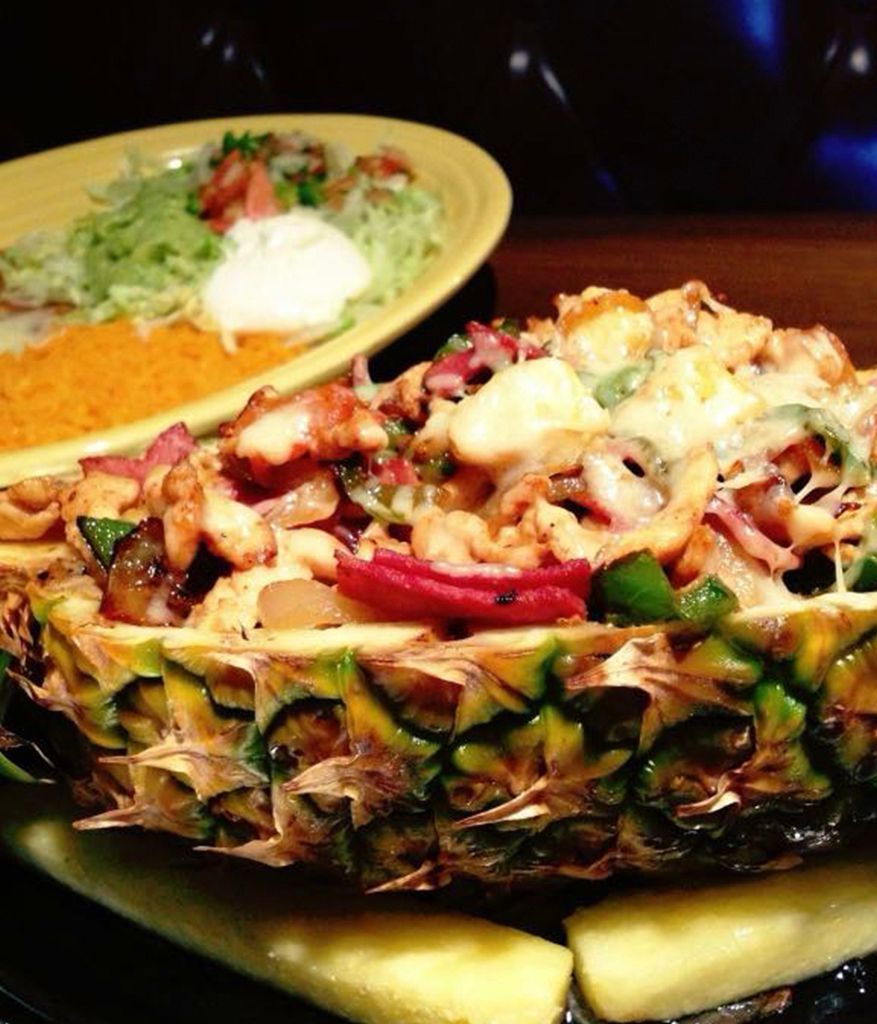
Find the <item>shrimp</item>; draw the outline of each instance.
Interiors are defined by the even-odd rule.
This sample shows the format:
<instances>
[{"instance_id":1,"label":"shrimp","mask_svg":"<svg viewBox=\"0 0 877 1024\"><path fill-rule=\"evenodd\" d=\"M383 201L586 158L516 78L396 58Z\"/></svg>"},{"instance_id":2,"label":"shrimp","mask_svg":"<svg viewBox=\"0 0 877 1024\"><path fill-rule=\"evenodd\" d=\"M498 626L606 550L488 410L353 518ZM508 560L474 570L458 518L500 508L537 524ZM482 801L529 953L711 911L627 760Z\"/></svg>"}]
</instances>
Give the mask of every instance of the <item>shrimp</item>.
<instances>
[{"instance_id":1,"label":"shrimp","mask_svg":"<svg viewBox=\"0 0 877 1024\"><path fill-rule=\"evenodd\" d=\"M546 544L551 554L557 561L562 562L574 559L587 559L592 562L606 539L607 530L582 523L573 512L553 504L543 499L538 499L522 519L523 527L531 527L539 541Z\"/></svg>"},{"instance_id":2,"label":"shrimp","mask_svg":"<svg viewBox=\"0 0 877 1024\"><path fill-rule=\"evenodd\" d=\"M228 576L220 578L201 603L193 607L186 625L223 631L253 628L259 621L258 599L263 589L270 584L292 579L318 579L330 582L335 580L337 572L336 550L343 549L342 543L323 531L309 528L292 530L276 530L275 535L276 554L270 564L257 565L233 572Z\"/></svg>"},{"instance_id":3,"label":"shrimp","mask_svg":"<svg viewBox=\"0 0 877 1024\"><path fill-rule=\"evenodd\" d=\"M626 363L634 362L642 358L651 346L656 324L645 301L624 290L615 291L603 288L589 287L579 295L571 296L561 294L554 299L558 309L557 334L555 341L556 353L575 367L597 373L603 373Z\"/></svg>"},{"instance_id":4,"label":"shrimp","mask_svg":"<svg viewBox=\"0 0 877 1024\"><path fill-rule=\"evenodd\" d=\"M702 281L689 281L681 289L667 291L651 297L647 303L657 321L661 348L669 353L695 344L706 345L727 369L732 370L750 363L759 356L771 336L772 322L767 318L739 312L715 299Z\"/></svg>"},{"instance_id":5,"label":"shrimp","mask_svg":"<svg viewBox=\"0 0 877 1024\"><path fill-rule=\"evenodd\" d=\"M411 538L411 548L414 555L423 559L461 564L484 562L509 565L523 569L535 568L543 563L549 552L548 544L538 541L530 525L504 527L498 531L496 537L492 536L488 524L477 515L461 510L444 511L433 507L422 514L413 527Z\"/></svg>"},{"instance_id":6,"label":"shrimp","mask_svg":"<svg viewBox=\"0 0 877 1024\"><path fill-rule=\"evenodd\" d=\"M384 549L407 555L411 555L411 545L406 541L396 539L391 536L386 525L374 519L360 536L356 551L357 556L361 558L371 558L377 549Z\"/></svg>"},{"instance_id":7,"label":"shrimp","mask_svg":"<svg viewBox=\"0 0 877 1024\"><path fill-rule=\"evenodd\" d=\"M787 373L818 377L832 385L857 383L856 371L842 342L831 332L818 324L809 330L791 329L777 330L772 333L764 349L762 363L766 369Z\"/></svg>"},{"instance_id":8,"label":"shrimp","mask_svg":"<svg viewBox=\"0 0 877 1024\"><path fill-rule=\"evenodd\" d=\"M443 454L449 450L450 446L449 430L456 403L444 398L434 398L430 404L430 413L426 422L415 436L412 451L418 457L425 460L432 456Z\"/></svg>"},{"instance_id":9,"label":"shrimp","mask_svg":"<svg viewBox=\"0 0 877 1024\"><path fill-rule=\"evenodd\" d=\"M424 377L433 364L429 362L421 362L408 369L391 382L379 385L370 405L371 409L380 410L391 415L398 415L416 423L422 422L430 395L424 387Z\"/></svg>"},{"instance_id":10,"label":"shrimp","mask_svg":"<svg viewBox=\"0 0 877 1024\"><path fill-rule=\"evenodd\" d=\"M253 395L244 410L235 420L220 427L220 451L226 467L237 474L272 488L282 481L284 468L306 454L321 461L343 458L355 452L372 453L388 446L389 439L382 425L384 417L363 405L349 387L338 383L331 383L286 397L269 387L262 388Z\"/></svg>"},{"instance_id":11,"label":"shrimp","mask_svg":"<svg viewBox=\"0 0 877 1024\"><path fill-rule=\"evenodd\" d=\"M246 569L271 559L276 551L276 542L271 528L258 512L222 492L211 478L208 468L192 460L180 464L169 471L163 481L162 496L166 504L163 519L165 543L170 564L175 569L186 570L194 559L200 543L204 542L210 551L229 562L237 569Z\"/></svg>"},{"instance_id":12,"label":"shrimp","mask_svg":"<svg viewBox=\"0 0 877 1024\"><path fill-rule=\"evenodd\" d=\"M0 492L0 540L12 541L37 540L47 535L58 523L61 517L61 482L51 477L44 476L27 479Z\"/></svg>"}]
</instances>

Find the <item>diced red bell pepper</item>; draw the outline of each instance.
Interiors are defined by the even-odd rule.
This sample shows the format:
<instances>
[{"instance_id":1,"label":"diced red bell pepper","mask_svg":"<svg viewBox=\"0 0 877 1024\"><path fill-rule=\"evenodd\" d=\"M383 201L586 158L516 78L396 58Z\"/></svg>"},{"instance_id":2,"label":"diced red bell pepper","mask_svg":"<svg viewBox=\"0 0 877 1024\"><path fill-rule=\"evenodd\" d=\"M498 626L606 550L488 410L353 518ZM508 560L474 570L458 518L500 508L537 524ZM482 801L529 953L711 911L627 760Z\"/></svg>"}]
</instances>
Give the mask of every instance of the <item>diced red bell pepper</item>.
<instances>
[{"instance_id":1,"label":"diced red bell pepper","mask_svg":"<svg viewBox=\"0 0 877 1024\"><path fill-rule=\"evenodd\" d=\"M95 471L136 479L142 484L149 472L158 465L176 465L197 447L195 440L184 423L180 422L168 428L156 437L144 454L138 457L108 456L99 456L87 457L79 461L84 474Z\"/></svg>"},{"instance_id":2,"label":"diced red bell pepper","mask_svg":"<svg viewBox=\"0 0 877 1024\"><path fill-rule=\"evenodd\" d=\"M460 394L464 388L477 374L486 369L494 373L515 361L537 358L545 354L541 348L516 338L504 331L474 321L467 324L466 333L472 345L468 348L445 356L437 360L424 376L424 387L431 393L445 397Z\"/></svg>"},{"instance_id":3,"label":"diced red bell pepper","mask_svg":"<svg viewBox=\"0 0 877 1024\"><path fill-rule=\"evenodd\" d=\"M583 618L586 613L584 598L566 587L534 581L523 571L516 577L495 577L491 582L486 574L469 573L469 578L476 577L477 586L467 582L464 570L457 576L437 568L435 564L403 556L387 559L385 551L381 558L368 561L343 553L338 554L338 588L340 592L402 619L431 618L464 619L502 625L521 625L567 618ZM473 567L459 567L468 571Z\"/></svg>"}]
</instances>

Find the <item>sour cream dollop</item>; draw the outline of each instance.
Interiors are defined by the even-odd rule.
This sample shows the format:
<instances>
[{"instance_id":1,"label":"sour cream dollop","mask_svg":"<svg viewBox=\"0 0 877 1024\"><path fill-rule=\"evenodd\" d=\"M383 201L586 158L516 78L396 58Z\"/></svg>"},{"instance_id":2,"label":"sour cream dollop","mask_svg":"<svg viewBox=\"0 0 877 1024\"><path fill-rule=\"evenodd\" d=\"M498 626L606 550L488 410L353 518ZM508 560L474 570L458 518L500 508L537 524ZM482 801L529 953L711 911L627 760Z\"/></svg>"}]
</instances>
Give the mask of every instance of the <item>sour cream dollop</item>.
<instances>
[{"instance_id":1,"label":"sour cream dollop","mask_svg":"<svg viewBox=\"0 0 877 1024\"><path fill-rule=\"evenodd\" d=\"M203 294L204 310L210 320L224 333L262 332L289 333L300 331L314 332L331 327L338 322L348 301L362 294L371 282L372 272L366 259L346 235L311 211L299 210L258 220L240 219L228 233L230 251L208 279Z\"/></svg>"}]
</instances>

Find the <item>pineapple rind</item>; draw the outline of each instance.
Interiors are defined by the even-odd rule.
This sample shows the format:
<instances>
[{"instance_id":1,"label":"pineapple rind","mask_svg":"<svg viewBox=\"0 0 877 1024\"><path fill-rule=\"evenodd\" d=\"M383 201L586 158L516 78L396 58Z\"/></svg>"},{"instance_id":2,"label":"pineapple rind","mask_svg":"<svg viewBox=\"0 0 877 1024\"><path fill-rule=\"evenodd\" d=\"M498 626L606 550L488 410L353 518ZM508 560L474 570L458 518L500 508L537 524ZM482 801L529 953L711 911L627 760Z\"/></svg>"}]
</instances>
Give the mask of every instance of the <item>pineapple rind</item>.
<instances>
[{"instance_id":1,"label":"pineapple rind","mask_svg":"<svg viewBox=\"0 0 877 1024\"><path fill-rule=\"evenodd\" d=\"M687 626L660 624L623 628L597 623L487 631L456 640L440 640L427 623L349 625L326 629L229 633L113 624L95 617L94 595L84 588L65 595L54 583L29 587L31 598L51 602L43 641L51 663L45 684L29 683L29 693L72 719L95 746L95 780L113 809L97 820L190 832L194 805L223 851L279 866L305 860L340 870L367 886L428 887L462 874L490 882L567 876L600 878L622 869L657 871L715 863L746 871L786 865L810 847L839 842L859 821L877 814L877 793L857 783L877 765L877 734L836 666L846 664L877 626L877 596L828 596L729 615L707 636ZM164 776L191 797L167 802L157 816L148 805L148 789ZM823 697L823 678L832 682L830 706ZM394 850L385 838L390 825L397 830ZM184 679L193 703L178 696Z\"/></svg>"},{"instance_id":2,"label":"pineapple rind","mask_svg":"<svg viewBox=\"0 0 877 1024\"><path fill-rule=\"evenodd\" d=\"M848 649L877 627L877 600L872 593L827 594L787 605L758 607L728 616L720 627L725 636L746 649L772 658L787 665L792 683L809 692L816 691L830 666L843 651Z\"/></svg>"}]
</instances>

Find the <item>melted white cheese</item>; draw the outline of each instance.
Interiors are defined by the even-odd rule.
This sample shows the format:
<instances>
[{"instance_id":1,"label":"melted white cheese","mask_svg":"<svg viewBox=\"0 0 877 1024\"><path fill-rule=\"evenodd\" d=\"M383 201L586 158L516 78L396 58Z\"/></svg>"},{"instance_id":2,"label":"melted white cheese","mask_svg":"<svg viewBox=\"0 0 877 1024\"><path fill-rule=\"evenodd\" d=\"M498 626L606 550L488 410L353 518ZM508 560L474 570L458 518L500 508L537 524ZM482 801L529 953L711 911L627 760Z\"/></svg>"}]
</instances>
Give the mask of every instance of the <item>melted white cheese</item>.
<instances>
[{"instance_id":1,"label":"melted white cheese","mask_svg":"<svg viewBox=\"0 0 877 1024\"><path fill-rule=\"evenodd\" d=\"M655 323L646 305L625 291L613 291L603 288L589 287L579 296L564 296L561 300L559 324L561 329L556 352L578 369L598 375L604 375L643 358L650 347L655 327Z\"/></svg>"},{"instance_id":2,"label":"melted white cheese","mask_svg":"<svg viewBox=\"0 0 877 1024\"><path fill-rule=\"evenodd\" d=\"M832 385L811 374L770 372L760 373L748 366L735 373L736 379L764 400L768 412L763 417L749 421L717 440L716 449L724 469L737 459L776 453L804 439L808 432L802 422L793 417L772 417L768 410L790 405L798 405L822 410L834 417L842 430L848 433L851 450L863 463L870 460L871 437L867 425L858 426L877 406L877 395L867 388L847 385Z\"/></svg>"},{"instance_id":3,"label":"melted white cheese","mask_svg":"<svg viewBox=\"0 0 877 1024\"><path fill-rule=\"evenodd\" d=\"M298 210L259 220L241 219L228 232L231 250L208 279L203 294L204 311L209 319L222 331L230 334L261 331L278 333L315 332L333 327L342 316L346 303L364 292L371 280L372 272L365 258L347 236L309 211Z\"/></svg>"},{"instance_id":4,"label":"melted white cheese","mask_svg":"<svg viewBox=\"0 0 877 1024\"><path fill-rule=\"evenodd\" d=\"M237 440L235 451L240 458L261 458L273 465L281 465L307 446L313 415L313 408L307 403L289 402L267 412L246 426L241 432Z\"/></svg>"},{"instance_id":5,"label":"melted white cheese","mask_svg":"<svg viewBox=\"0 0 877 1024\"><path fill-rule=\"evenodd\" d=\"M552 472L574 464L592 437L607 430L609 415L590 396L573 368L561 359L546 357L512 365L493 376L481 389L458 404L451 417L448 431L453 453L461 462L499 472L514 466L516 477L530 471Z\"/></svg>"},{"instance_id":6,"label":"melted white cheese","mask_svg":"<svg viewBox=\"0 0 877 1024\"><path fill-rule=\"evenodd\" d=\"M615 408L612 423L612 434L621 437L644 437L649 439L663 457L672 460L706 444L714 443L737 425L758 416L765 408L764 400L735 378L706 347L698 345L679 350L660 361L651 375L636 393Z\"/></svg>"},{"instance_id":7,"label":"melted white cheese","mask_svg":"<svg viewBox=\"0 0 877 1024\"><path fill-rule=\"evenodd\" d=\"M832 388L824 381L811 375L771 372L758 372L756 368L747 365L736 372L736 378L761 397L767 406L774 407L791 404L798 404L810 407L825 407L830 399Z\"/></svg>"}]
</instances>

